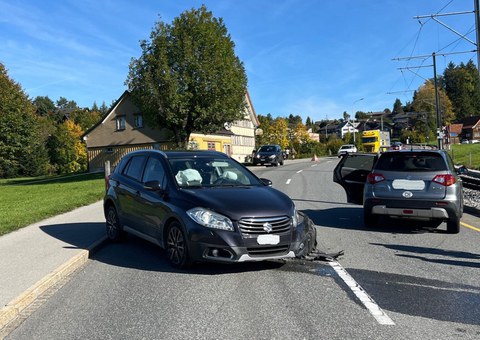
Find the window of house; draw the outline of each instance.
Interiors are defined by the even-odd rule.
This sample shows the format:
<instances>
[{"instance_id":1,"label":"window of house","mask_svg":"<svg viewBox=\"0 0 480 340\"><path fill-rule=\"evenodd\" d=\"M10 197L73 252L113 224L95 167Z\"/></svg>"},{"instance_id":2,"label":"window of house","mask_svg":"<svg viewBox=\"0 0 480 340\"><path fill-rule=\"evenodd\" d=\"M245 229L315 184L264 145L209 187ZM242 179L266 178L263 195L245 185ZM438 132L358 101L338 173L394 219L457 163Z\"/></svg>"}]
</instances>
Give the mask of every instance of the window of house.
<instances>
[{"instance_id":1,"label":"window of house","mask_svg":"<svg viewBox=\"0 0 480 340\"><path fill-rule=\"evenodd\" d=\"M216 150L215 146L215 142L207 142L207 149L210 150Z\"/></svg>"},{"instance_id":2,"label":"window of house","mask_svg":"<svg viewBox=\"0 0 480 340\"><path fill-rule=\"evenodd\" d=\"M125 116L118 116L116 119L116 129L117 131L121 130L125 130L126 124L126 120Z\"/></svg>"},{"instance_id":3,"label":"window of house","mask_svg":"<svg viewBox=\"0 0 480 340\"><path fill-rule=\"evenodd\" d=\"M142 128L143 126L143 115L139 114L135 115L134 116L134 124L135 128Z\"/></svg>"}]
</instances>

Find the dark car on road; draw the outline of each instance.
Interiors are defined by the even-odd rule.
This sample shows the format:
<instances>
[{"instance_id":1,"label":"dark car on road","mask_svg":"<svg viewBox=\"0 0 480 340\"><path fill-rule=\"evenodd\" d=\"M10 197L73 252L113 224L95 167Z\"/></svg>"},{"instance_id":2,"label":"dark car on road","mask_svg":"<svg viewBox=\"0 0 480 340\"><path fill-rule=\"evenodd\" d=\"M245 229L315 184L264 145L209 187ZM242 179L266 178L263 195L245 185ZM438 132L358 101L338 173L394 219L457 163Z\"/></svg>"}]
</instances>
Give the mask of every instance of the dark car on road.
<instances>
[{"instance_id":1,"label":"dark car on road","mask_svg":"<svg viewBox=\"0 0 480 340\"><path fill-rule=\"evenodd\" d=\"M443 150L422 150L412 148L408 150L387 151L380 154L349 154L340 160L334 171L334 181L340 184L345 190L348 202L359 204L363 204L364 224L370 227L378 226L380 216L395 218L425 221L427 226L438 227L441 222L446 222L447 231L451 233L458 233L460 229L460 219L463 213L463 189L462 182L449 155Z\"/></svg>"},{"instance_id":2,"label":"dark car on road","mask_svg":"<svg viewBox=\"0 0 480 340\"><path fill-rule=\"evenodd\" d=\"M104 199L104 208L108 238L115 241L120 239L128 232L165 248L168 259L173 266L181 268L198 261L239 262L289 258L306 255L315 248L316 238L314 225L308 217L297 211L293 202L287 195L271 187L271 181L257 177L241 164L222 153L211 151L171 151L143 150L127 154L107 179L107 187Z\"/></svg>"},{"instance_id":3,"label":"dark car on road","mask_svg":"<svg viewBox=\"0 0 480 340\"><path fill-rule=\"evenodd\" d=\"M274 166L283 165L284 163L284 159L285 155L280 146L281 145L263 145L256 151L253 160L253 165L259 165L257 164L264 165L269 164Z\"/></svg>"}]
</instances>

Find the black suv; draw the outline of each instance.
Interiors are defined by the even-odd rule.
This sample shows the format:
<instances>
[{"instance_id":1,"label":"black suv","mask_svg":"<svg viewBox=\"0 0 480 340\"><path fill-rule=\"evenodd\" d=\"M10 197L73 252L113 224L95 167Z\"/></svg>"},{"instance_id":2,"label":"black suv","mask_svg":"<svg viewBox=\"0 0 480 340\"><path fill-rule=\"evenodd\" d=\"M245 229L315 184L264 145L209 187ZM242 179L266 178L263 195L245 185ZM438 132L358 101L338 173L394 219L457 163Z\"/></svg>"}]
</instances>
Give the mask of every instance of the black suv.
<instances>
[{"instance_id":1,"label":"black suv","mask_svg":"<svg viewBox=\"0 0 480 340\"><path fill-rule=\"evenodd\" d=\"M284 153L279 145L262 145L256 152L253 159L253 165L257 165L259 164L263 165L268 164L275 166L282 165L284 164Z\"/></svg>"},{"instance_id":2,"label":"black suv","mask_svg":"<svg viewBox=\"0 0 480 340\"><path fill-rule=\"evenodd\" d=\"M428 226L437 227L441 222L446 221L446 228L449 233L458 233L460 229L460 219L463 213L463 188L461 180L448 153L443 150L412 149L406 150L387 151L379 155L375 154L349 154L340 160L334 171L334 181L340 184L345 189L348 202L362 204L364 208L364 222L366 226L373 227L378 225L380 216L413 220L426 221Z\"/></svg>"},{"instance_id":3,"label":"black suv","mask_svg":"<svg viewBox=\"0 0 480 340\"><path fill-rule=\"evenodd\" d=\"M170 151L144 150L130 153L124 157L107 180L107 188L104 200L107 234L111 240L119 240L128 231L165 249L170 263L176 267L185 267L196 261L242 262L286 258L305 255L314 249L317 235L312 221L305 215L297 211L293 202L287 195L271 187L271 181L258 178L244 166L222 153L211 151Z\"/></svg>"}]
</instances>

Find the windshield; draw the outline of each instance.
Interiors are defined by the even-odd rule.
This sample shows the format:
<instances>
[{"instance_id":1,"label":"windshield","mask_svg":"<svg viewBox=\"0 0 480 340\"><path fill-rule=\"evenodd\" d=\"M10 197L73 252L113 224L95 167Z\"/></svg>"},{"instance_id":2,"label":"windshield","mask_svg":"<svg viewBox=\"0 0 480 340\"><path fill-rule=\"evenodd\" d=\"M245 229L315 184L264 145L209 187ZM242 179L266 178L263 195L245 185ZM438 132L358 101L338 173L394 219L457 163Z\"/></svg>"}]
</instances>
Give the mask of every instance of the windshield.
<instances>
[{"instance_id":1,"label":"windshield","mask_svg":"<svg viewBox=\"0 0 480 340\"><path fill-rule=\"evenodd\" d=\"M276 147L271 145L266 145L261 147L260 146L259 152L274 152L276 151Z\"/></svg>"},{"instance_id":2,"label":"windshield","mask_svg":"<svg viewBox=\"0 0 480 340\"><path fill-rule=\"evenodd\" d=\"M207 157L193 157L191 158L177 158L169 159L171 170L176 182L180 187L184 188L188 187L190 188L195 187L199 188L206 187L233 186L259 186L264 184L255 176L238 163L230 159L220 158L219 159Z\"/></svg>"},{"instance_id":3,"label":"windshield","mask_svg":"<svg viewBox=\"0 0 480 340\"><path fill-rule=\"evenodd\" d=\"M421 153L385 153L380 158L375 166L376 170L399 171L443 171L448 169L445 162L441 156L437 154Z\"/></svg>"}]
</instances>

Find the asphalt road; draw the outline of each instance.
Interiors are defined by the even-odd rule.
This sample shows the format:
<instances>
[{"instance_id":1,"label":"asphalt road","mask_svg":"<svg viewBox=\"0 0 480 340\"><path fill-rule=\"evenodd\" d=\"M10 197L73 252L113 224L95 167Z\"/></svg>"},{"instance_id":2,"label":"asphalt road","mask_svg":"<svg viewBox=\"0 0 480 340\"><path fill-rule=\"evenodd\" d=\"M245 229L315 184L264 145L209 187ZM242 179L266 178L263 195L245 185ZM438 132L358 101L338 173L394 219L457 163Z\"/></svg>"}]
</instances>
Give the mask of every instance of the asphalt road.
<instances>
[{"instance_id":1,"label":"asphalt road","mask_svg":"<svg viewBox=\"0 0 480 340\"><path fill-rule=\"evenodd\" d=\"M458 235L445 234L443 225L437 230L423 229L421 223L394 223L385 219L381 228L369 230L363 226L361 207L347 204L343 189L332 181L332 171L338 160L331 158L313 162L308 161L288 162L283 167L254 167L254 172L273 181L273 185L293 198L298 208L308 214L318 227L319 249L325 252L345 251L337 262L291 260L235 265L203 264L190 271L175 271L169 267L161 250L135 237L129 237L128 242L106 245L58 291L47 299L44 304L6 338L11 339L312 339L479 339L480 333L480 219L466 215L463 219L472 229L464 225Z\"/></svg>"}]
</instances>

